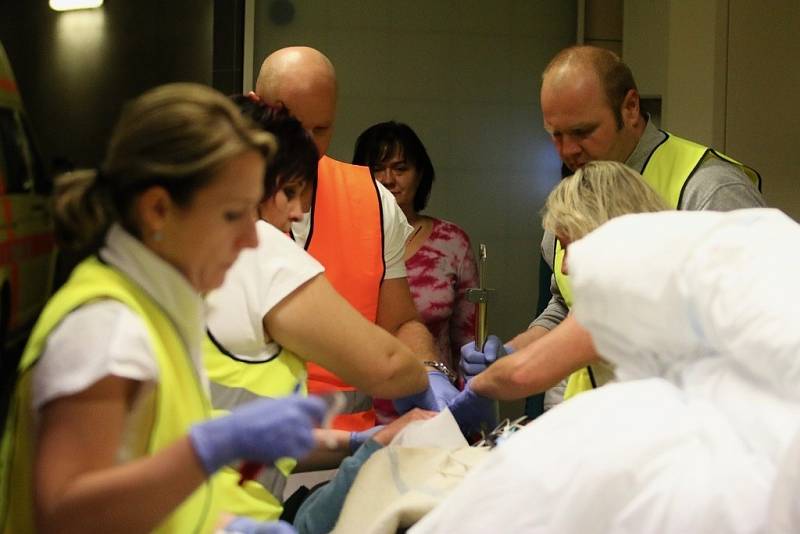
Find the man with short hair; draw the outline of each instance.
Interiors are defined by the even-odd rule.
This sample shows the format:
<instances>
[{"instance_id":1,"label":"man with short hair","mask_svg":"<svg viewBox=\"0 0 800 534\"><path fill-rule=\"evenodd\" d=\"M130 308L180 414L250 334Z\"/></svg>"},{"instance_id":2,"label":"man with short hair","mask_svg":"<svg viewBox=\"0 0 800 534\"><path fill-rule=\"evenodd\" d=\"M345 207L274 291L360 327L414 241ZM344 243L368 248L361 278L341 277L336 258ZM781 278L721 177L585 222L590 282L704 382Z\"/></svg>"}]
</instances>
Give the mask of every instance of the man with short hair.
<instances>
[{"instance_id":1,"label":"man with short hair","mask_svg":"<svg viewBox=\"0 0 800 534\"><path fill-rule=\"evenodd\" d=\"M574 46L561 51L550 62L543 73L540 98L544 124L566 168L572 173L590 161L607 160L623 162L640 173L671 207L683 210L727 210L765 206L760 193L760 178L755 171L712 149L659 130L640 109L640 99L632 73L616 54L605 49L589 46ZM551 285L552 297L547 307L531 324L528 330L516 336L505 347L492 335L481 353L471 344L462 348L462 363L465 373L475 376L470 388L478 394L501 400L518 399L547 390L571 374L565 398L599 385L590 365L598 356L587 333L568 313L571 302L568 277L561 272L563 252L554 235L546 231L542 243L542 254L553 273ZM511 351L515 352L481 373L490 363Z\"/></svg>"},{"instance_id":2,"label":"man with short hair","mask_svg":"<svg viewBox=\"0 0 800 534\"><path fill-rule=\"evenodd\" d=\"M270 54L262 64L256 84L256 95L269 105L284 105L312 134L320 155L317 185L312 194L310 211L301 222L292 225L294 239L325 266L325 274L339 293L364 315L408 345L430 368L429 379L437 400L444 402L459 392L438 368L442 367L432 336L418 318L406 278L404 258L406 241L412 230L391 193L373 179L368 168L340 162L325 155L332 137L337 103L337 84L335 70L329 59L319 51L308 47L288 47ZM355 390L341 379L321 367L309 364L309 392L321 394L335 390L344 391L349 398L345 413L336 419L334 427L346 430L362 430L375 426L376 420L371 399ZM434 406L417 403L429 408Z\"/></svg>"}]
</instances>

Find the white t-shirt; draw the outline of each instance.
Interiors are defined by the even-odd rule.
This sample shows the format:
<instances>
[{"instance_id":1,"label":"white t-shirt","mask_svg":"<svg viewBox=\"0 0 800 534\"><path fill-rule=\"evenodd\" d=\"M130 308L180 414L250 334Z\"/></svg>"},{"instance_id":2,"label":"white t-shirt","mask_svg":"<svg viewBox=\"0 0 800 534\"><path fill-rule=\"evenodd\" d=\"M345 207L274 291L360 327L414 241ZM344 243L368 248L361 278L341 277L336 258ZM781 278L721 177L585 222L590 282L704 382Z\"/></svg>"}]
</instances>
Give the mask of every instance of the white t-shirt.
<instances>
[{"instance_id":1,"label":"white t-shirt","mask_svg":"<svg viewBox=\"0 0 800 534\"><path fill-rule=\"evenodd\" d=\"M69 314L53 330L47 340L33 374L32 408L37 411L46 402L83 391L104 377L112 375L139 381L144 384L139 393L139 398L148 393L158 378L158 369L148 333L142 319L128 307L119 301L105 299L87 303ZM202 364L201 343L204 327L202 298L176 269L149 250L137 239L118 226L113 226L108 233L105 246L100 252L101 258L127 275L158 302L176 326L203 384L208 384Z\"/></svg>"},{"instance_id":2,"label":"white t-shirt","mask_svg":"<svg viewBox=\"0 0 800 534\"><path fill-rule=\"evenodd\" d=\"M219 343L238 357L259 361L271 358L280 351L280 347L263 332L263 317L276 305L303 284L324 271L323 266L283 233L264 221L258 221L257 226L259 244L257 248L244 250L227 274L223 285L206 296L208 329Z\"/></svg>"},{"instance_id":3,"label":"white t-shirt","mask_svg":"<svg viewBox=\"0 0 800 534\"><path fill-rule=\"evenodd\" d=\"M386 267L384 276L385 280L407 277L404 257L406 241L413 231L404 214L398 205L394 196L380 183L376 182L380 197L383 216L384 250L384 262ZM292 224L292 233L296 242L300 247L304 248L310 227L310 213L306 213L301 221Z\"/></svg>"},{"instance_id":4,"label":"white t-shirt","mask_svg":"<svg viewBox=\"0 0 800 534\"><path fill-rule=\"evenodd\" d=\"M66 316L49 336L43 353L34 371L32 405L35 411L49 401L83 391L105 376L112 375L127 378L145 383L154 383L158 377L158 369L144 323L130 308L118 301L112 300L100 300L82 306Z\"/></svg>"}]
</instances>

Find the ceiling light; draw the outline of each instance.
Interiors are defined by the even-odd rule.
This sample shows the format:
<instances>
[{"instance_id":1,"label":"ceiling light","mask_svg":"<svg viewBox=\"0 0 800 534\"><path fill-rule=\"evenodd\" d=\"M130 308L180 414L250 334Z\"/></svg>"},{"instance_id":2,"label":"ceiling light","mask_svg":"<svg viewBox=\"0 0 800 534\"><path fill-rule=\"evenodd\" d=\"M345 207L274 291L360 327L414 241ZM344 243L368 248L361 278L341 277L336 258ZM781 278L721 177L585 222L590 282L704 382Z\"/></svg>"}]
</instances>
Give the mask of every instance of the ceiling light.
<instances>
[{"instance_id":1,"label":"ceiling light","mask_svg":"<svg viewBox=\"0 0 800 534\"><path fill-rule=\"evenodd\" d=\"M103 4L103 0L49 0L49 4L50 8L56 11L65 11L83 9L88 9L101 7Z\"/></svg>"}]
</instances>

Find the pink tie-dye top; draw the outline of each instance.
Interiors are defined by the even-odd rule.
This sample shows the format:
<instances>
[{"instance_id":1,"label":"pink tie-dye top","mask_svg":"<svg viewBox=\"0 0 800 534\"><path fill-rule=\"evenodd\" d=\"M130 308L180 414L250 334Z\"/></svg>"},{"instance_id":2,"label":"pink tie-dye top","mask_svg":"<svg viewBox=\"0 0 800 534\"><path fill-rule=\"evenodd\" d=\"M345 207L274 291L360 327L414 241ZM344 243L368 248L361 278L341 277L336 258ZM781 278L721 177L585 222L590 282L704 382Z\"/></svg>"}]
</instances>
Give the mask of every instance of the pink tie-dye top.
<instances>
[{"instance_id":1,"label":"pink tie-dye top","mask_svg":"<svg viewBox=\"0 0 800 534\"><path fill-rule=\"evenodd\" d=\"M406 261L407 277L414 302L422 320L434 338L442 360L452 366L457 372L461 346L474 339L475 305L466 300L466 289L479 286L476 263L468 235L454 223L434 218L431 234L422 246Z\"/></svg>"},{"instance_id":2,"label":"pink tie-dye top","mask_svg":"<svg viewBox=\"0 0 800 534\"><path fill-rule=\"evenodd\" d=\"M433 224L431 233L425 242L406 262L407 278L414 302L421 319L433 336L442 361L459 373L460 347L474 339L475 304L466 301L466 289L478 286L477 266L468 236L460 227L448 221L432 218ZM387 424L398 417L391 400L373 399L378 424Z\"/></svg>"}]
</instances>

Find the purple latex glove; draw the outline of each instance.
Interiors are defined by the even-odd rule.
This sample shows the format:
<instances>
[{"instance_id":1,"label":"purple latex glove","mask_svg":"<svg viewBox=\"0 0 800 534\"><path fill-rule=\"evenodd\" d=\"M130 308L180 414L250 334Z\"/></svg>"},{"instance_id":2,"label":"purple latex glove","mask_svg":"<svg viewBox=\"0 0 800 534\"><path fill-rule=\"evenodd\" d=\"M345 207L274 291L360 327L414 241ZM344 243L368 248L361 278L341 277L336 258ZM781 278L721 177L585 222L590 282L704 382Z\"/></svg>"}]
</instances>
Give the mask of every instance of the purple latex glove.
<instances>
[{"instance_id":1,"label":"purple latex glove","mask_svg":"<svg viewBox=\"0 0 800 534\"><path fill-rule=\"evenodd\" d=\"M483 371L492 363L498 359L509 354L513 353L513 348L507 345L503 345L502 341L495 335L489 335L484 344L483 351L477 350L473 341L461 347L461 361L460 365L466 381L471 380L476 375Z\"/></svg>"},{"instance_id":2,"label":"purple latex glove","mask_svg":"<svg viewBox=\"0 0 800 534\"><path fill-rule=\"evenodd\" d=\"M478 432L483 429L488 432L495 428L497 424L495 405L495 401L473 392L468 381L465 388L454 398L449 402L449 408L460 428L465 435L470 435Z\"/></svg>"},{"instance_id":3,"label":"purple latex glove","mask_svg":"<svg viewBox=\"0 0 800 534\"><path fill-rule=\"evenodd\" d=\"M315 446L312 428L322 420L326 410L326 404L321 398L293 395L278 399L263 399L242 405L228 415L197 424L190 429L190 438L196 453L206 471L209 475L230 462L236 459L254 461L269 464L282 457L301 458Z\"/></svg>"},{"instance_id":4,"label":"purple latex glove","mask_svg":"<svg viewBox=\"0 0 800 534\"><path fill-rule=\"evenodd\" d=\"M416 407L432 411L440 411L445 408L451 400L459 394L459 390L451 383L447 376L438 371L428 371L429 387L423 392L394 400L393 403L395 408L401 415Z\"/></svg>"},{"instance_id":5,"label":"purple latex glove","mask_svg":"<svg viewBox=\"0 0 800 534\"><path fill-rule=\"evenodd\" d=\"M362 431L355 431L350 433L349 444L349 448L350 454L354 454L356 450L375 434L383 428L383 425L379 425Z\"/></svg>"},{"instance_id":6,"label":"purple latex glove","mask_svg":"<svg viewBox=\"0 0 800 534\"><path fill-rule=\"evenodd\" d=\"M257 521L247 517L237 517L228 524L224 530L224 534L298 534L292 525L284 521Z\"/></svg>"}]
</instances>

